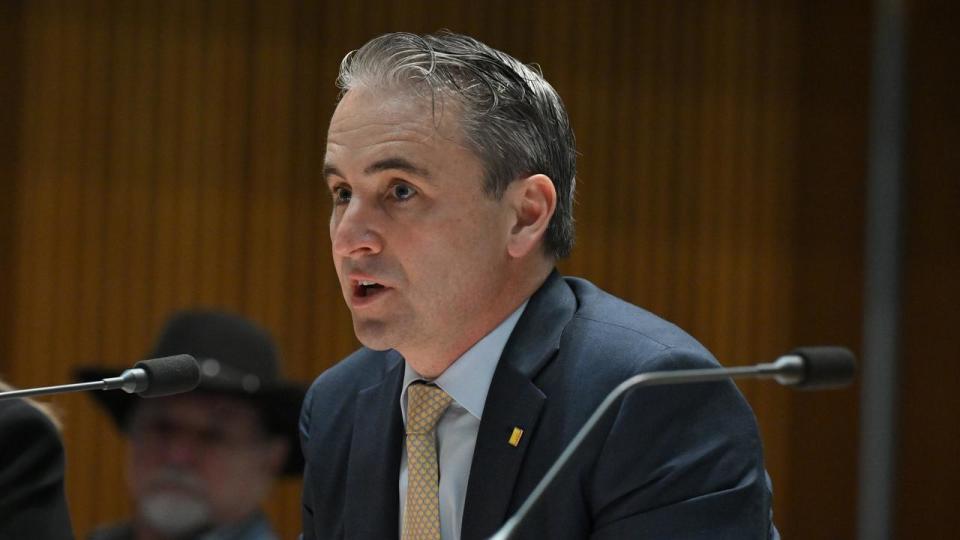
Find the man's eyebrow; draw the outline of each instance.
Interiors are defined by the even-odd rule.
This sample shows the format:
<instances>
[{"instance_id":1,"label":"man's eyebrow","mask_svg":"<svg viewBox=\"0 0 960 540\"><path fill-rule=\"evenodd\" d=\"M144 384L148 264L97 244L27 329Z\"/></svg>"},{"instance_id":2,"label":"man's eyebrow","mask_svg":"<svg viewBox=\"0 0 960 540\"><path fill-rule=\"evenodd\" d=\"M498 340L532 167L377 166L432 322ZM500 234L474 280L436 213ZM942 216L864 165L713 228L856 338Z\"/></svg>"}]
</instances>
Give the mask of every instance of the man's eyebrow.
<instances>
[{"instance_id":1,"label":"man's eyebrow","mask_svg":"<svg viewBox=\"0 0 960 540\"><path fill-rule=\"evenodd\" d=\"M366 167L363 171L365 175L370 175L379 172L390 170L398 170L423 178L428 179L430 175L429 171L412 163L405 159L400 157L392 157L380 160Z\"/></svg>"},{"instance_id":2,"label":"man's eyebrow","mask_svg":"<svg viewBox=\"0 0 960 540\"><path fill-rule=\"evenodd\" d=\"M393 157L380 160L366 167L363 172L365 175L369 175L384 171L393 170L398 170L426 179L430 179L430 174L427 169L418 166L401 157ZM345 178L344 174L333 164L324 164L323 171L323 178L326 180L333 176Z\"/></svg>"},{"instance_id":3,"label":"man's eyebrow","mask_svg":"<svg viewBox=\"0 0 960 540\"><path fill-rule=\"evenodd\" d=\"M324 164L323 171L323 178L326 180L333 176L338 176L343 177L343 175L336 166L329 164Z\"/></svg>"}]
</instances>

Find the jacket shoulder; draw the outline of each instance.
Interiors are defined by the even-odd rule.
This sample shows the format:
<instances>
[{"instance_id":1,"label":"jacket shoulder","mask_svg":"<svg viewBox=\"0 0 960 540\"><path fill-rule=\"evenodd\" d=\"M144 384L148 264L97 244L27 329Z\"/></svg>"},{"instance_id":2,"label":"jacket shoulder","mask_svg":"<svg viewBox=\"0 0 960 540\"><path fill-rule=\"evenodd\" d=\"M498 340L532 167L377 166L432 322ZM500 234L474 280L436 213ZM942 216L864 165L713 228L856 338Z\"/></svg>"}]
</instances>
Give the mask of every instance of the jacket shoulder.
<instances>
[{"instance_id":1,"label":"jacket shoulder","mask_svg":"<svg viewBox=\"0 0 960 540\"><path fill-rule=\"evenodd\" d=\"M313 417L322 422L325 415L328 421L334 418L350 418L356 397L362 390L383 382L389 372L402 362L400 355L393 351L377 351L366 348L360 348L319 375L313 382L306 393L301 411L300 425L302 433L306 433Z\"/></svg>"},{"instance_id":2,"label":"jacket shoulder","mask_svg":"<svg viewBox=\"0 0 960 540\"><path fill-rule=\"evenodd\" d=\"M387 372L402 360L397 353L390 351L376 351L364 347L355 351L319 375L314 381L308 391L308 396L320 392L334 391L340 393L350 392L354 393L382 381Z\"/></svg>"},{"instance_id":3,"label":"jacket shoulder","mask_svg":"<svg viewBox=\"0 0 960 540\"><path fill-rule=\"evenodd\" d=\"M644 371L709 367L716 367L718 363L709 351L693 337L674 324L644 309L612 295L583 279L566 277L566 281L577 299L577 309L564 334L564 344L567 351L580 350L586 358L603 357L607 366L619 368L624 376Z\"/></svg>"}]
</instances>

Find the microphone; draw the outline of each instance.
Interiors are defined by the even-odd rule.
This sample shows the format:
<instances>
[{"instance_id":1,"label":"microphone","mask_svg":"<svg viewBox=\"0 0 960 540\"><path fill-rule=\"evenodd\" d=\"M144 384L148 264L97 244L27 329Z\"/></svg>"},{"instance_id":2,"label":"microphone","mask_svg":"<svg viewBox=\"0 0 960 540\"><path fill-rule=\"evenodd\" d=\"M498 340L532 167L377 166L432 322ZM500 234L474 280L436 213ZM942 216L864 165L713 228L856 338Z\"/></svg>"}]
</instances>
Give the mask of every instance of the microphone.
<instances>
[{"instance_id":1,"label":"microphone","mask_svg":"<svg viewBox=\"0 0 960 540\"><path fill-rule=\"evenodd\" d=\"M798 347L773 362L747 366L648 372L628 378L614 389L603 401L564 450L515 514L492 536L490 540L505 540L514 537L516 530L604 415L629 390L635 387L720 381L729 379L746 378L774 379L780 384L806 390L833 388L845 386L853 380L855 373L855 356L846 348L833 346Z\"/></svg>"},{"instance_id":2,"label":"microphone","mask_svg":"<svg viewBox=\"0 0 960 540\"><path fill-rule=\"evenodd\" d=\"M200 371L196 360L190 355L183 354L172 356L150 359L137 362L133 368L125 370L120 376L89 382L0 392L0 400L54 394L91 390L122 390L128 393L136 393L142 397L157 397L190 391L197 387L200 381Z\"/></svg>"}]
</instances>

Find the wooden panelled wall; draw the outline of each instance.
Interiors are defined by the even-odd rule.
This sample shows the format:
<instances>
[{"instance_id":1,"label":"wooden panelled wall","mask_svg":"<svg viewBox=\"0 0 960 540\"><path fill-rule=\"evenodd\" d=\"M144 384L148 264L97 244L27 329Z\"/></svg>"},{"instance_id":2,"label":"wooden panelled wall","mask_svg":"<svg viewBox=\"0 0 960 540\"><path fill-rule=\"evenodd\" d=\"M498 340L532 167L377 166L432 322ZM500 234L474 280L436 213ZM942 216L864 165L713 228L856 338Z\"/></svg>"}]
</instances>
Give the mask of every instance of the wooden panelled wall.
<instances>
[{"instance_id":1,"label":"wooden panelled wall","mask_svg":"<svg viewBox=\"0 0 960 540\"><path fill-rule=\"evenodd\" d=\"M216 306L241 312L269 327L283 347L287 375L306 382L356 346L329 257L326 221L330 206L320 176L326 126L335 98L334 78L341 55L378 33L399 29L421 32L445 28L470 33L527 61L536 61L567 102L580 147L577 248L562 268L680 323L730 365L770 360L802 339L835 339L858 345L858 258L840 262L840 297L825 297L797 280L806 241L832 241L822 230L809 233L799 218L817 214L817 197L804 175L814 173L800 141L818 89L800 84L809 63L803 38L812 12L796 1L613 2L545 1L426 2L160 1L37 1L19 3L16 48L18 118L1 129L13 134L16 169L3 178L12 231L1 245L6 283L0 373L21 387L67 381L76 363L125 367L145 353L162 320L173 310L187 306ZM771 384L742 384L763 428L768 466L776 487L776 521L789 538L814 518L825 538L851 537L853 529L856 422L855 392L798 398ZM124 443L85 395L54 398L64 417L70 503L78 535L130 512L123 485ZM299 484L287 480L275 492L268 509L286 539L299 531ZM823 436L800 440L793 432L806 406L841 405ZM839 334L820 335L803 325L835 302L845 303ZM816 466L833 472L812 485L805 471ZM862 164L854 161L851 184L862 182ZM862 133L846 149L862 152ZM855 53L840 53L841 60L866 61ZM862 121L862 106L853 108L851 122ZM822 440L836 440L840 451L824 447ZM861 70L850 84L864 83Z\"/></svg>"},{"instance_id":2,"label":"wooden panelled wall","mask_svg":"<svg viewBox=\"0 0 960 540\"><path fill-rule=\"evenodd\" d=\"M955 64L960 51L960 3L938 0L923 0L910 3L907 78L909 82L908 122L905 152L906 199L905 204L903 337L902 350L899 466L896 478L899 498L895 526L899 538L960 538L960 515L957 511L957 493L960 482L960 402L957 396L957 385L960 380L960 356L957 352L957 329L960 324L960 122L960 72Z\"/></svg>"}]
</instances>

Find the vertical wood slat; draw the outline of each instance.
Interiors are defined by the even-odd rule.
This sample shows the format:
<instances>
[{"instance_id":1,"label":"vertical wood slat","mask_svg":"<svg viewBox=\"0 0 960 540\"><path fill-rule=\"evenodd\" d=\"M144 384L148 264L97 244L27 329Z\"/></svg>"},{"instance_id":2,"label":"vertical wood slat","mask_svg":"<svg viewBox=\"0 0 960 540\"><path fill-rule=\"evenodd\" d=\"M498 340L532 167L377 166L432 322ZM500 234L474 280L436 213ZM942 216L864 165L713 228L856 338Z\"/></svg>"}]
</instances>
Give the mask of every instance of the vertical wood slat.
<instances>
[{"instance_id":1,"label":"vertical wood slat","mask_svg":"<svg viewBox=\"0 0 960 540\"><path fill-rule=\"evenodd\" d=\"M185 111L178 97L182 74L181 49L186 46L183 38L184 26L182 22L183 2L163 2L156 23L162 36L155 68L159 74L158 91L160 96L155 106L157 113L157 126L155 134L155 181L164 188L158 189L154 206L157 225L149 241L153 247L156 263L149 277L153 289L151 321L157 325L171 308L176 305L175 289L178 287L174 267L179 258L176 242L180 236L175 228L180 221L177 211L178 207L177 186L179 159L179 132Z\"/></svg>"},{"instance_id":2,"label":"vertical wood slat","mask_svg":"<svg viewBox=\"0 0 960 540\"><path fill-rule=\"evenodd\" d=\"M196 295L200 304L211 306L222 305L224 293L220 269L224 264L220 225L224 220L224 214L229 198L226 194L225 183L233 180L224 176L222 150L226 142L223 130L226 100L223 91L227 66L226 49L227 45L226 34L230 29L224 28L220 22L225 16L224 4L220 2L205 2L202 28L204 39L201 59L201 79L196 96L202 121L198 136L197 147L199 163L198 178L202 179L199 183L198 250L197 263L199 272Z\"/></svg>"},{"instance_id":3,"label":"vertical wood slat","mask_svg":"<svg viewBox=\"0 0 960 540\"><path fill-rule=\"evenodd\" d=\"M99 231L104 246L101 265L98 269L98 292L103 303L103 311L99 321L103 347L101 353L103 359L121 358L126 352L125 335L130 323L129 312L132 308L133 299L126 301L129 283L127 251L130 247L127 239L129 212L129 194L135 183L144 180L132 177L133 139L137 126L133 126L131 98L135 90L134 68L136 3L128 3L116 10L114 26L109 29L115 40L112 47L106 52L113 67L113 85L108 89L110 102L108 116L107 133L113 134L106 149L106 159L100 193L103 203ZM103 321L111 321L108 326Z\"/></svg>"},{"instance_id":4,"label":"vertical wood slat","mask_svg":"<svg viewBox=\"0 0 960 540\"><path fill-rule=\"evenodd\" d=\"M763 36L777 36L783 46L758 49L757 69L763 74L758 94L757 131L754 135L757 147L756 164L759 176L757 217L770 234L760 234L757 240L757 253L750 261L756 268L757 293L752 304L750 326L755 329L755 351L758 356L776 355L792 347L790 332L793 321L792 307L794 300L791 288L792 265L782 263L791 259L790 246L782 240L796 237L797 231L792 228L792 209L795 203L789 188L796 180L795 165L797 158L791 142L796 126L792 104L796 103L796 69L771 69L771 66L796 66L797 10L795 5L768 5L759 21L759 30ZM775 519L789 528L796 515L803 515L794 506L782 503L782 494L791 492L792 474L790 463L804 459L790 442L790 424L784 412L790 409L790 390L775 385L756 383L752 399L765 443L765 459L775 485ZM761 43L771 38L763 37Z\"/></svg>"},{"instance_id":5,"label":"vertical wood slat","mask_svg":"<svg viewBox=\"0 0 960 540\"><path fill-rule=\"evenodd\" d=\"M55 223L78 223L79 181L77 174L80 168L79 159L81 135L80 108L84 87L84 75L82 60L82 33L84 29L86 13L82 6L64 6L60 9L74 16L63 17L57 47L57 55L65 59L61 67L61 78L56 106L60 146L51 182ZM58 295L51 311L52 324L60 339L52 341L49 356L38 359L33 368L38 375L47 380L53 380L54 365L59 359L69 357L76 348L77 329L74 322L78 308L76 295ZM53 247L52 268L53 290L64 291L72 288L80 243L76 227L60 234L51 234Z\"/></svg>"},{"instance_id":6,"label":"vertical wood slat","mask_svg":"<svg viewBox=\"0 0 960 540\"><path fill-rule=\"evenodd\" d=\"M22 107L25 69L23 65L25 50L25 21L23 5L19 2L0 3L0 50L4 51L6 56L0 67L0 102L7 105L0 114L0 306L12 305L15 293L15 271L13 255L16 251L15 242L17 238L15 212L19 196L18 181L22 151L20 136L22 128L20 111ZM13 356L14 316L12 312L0 309L0 377L7 375Z\"/></svg>"},{"instance_id":7,"label":"vertical wood slat","mask_svg":"<svg viewBox=\"0 0 960 540\"><path fill-rule=\"evenodd\" d=\"M44 340L32 323L45 315L51 303L48 290L43 290L38 284L51 282L49 268L53 257L49 234L44 234L45 223L53 223L54 217L50 207L49 185L57 152L54 120L56 99L53 90L56 86L55 53L52 44L58 38L55 25L44 24L55 7L47 3L24 10L24 78L23 111L33 110L34 114L23 114L24 133L41 132L50 134L43 144L24 136L22 147L21 174L23 178L35 178L33 186L21 181L18 192L20 198L15 209L18 229L17 250L28 250L29 256L15 256L11 258L16 264L14 300L17 304L17 297L28 295L32 302L17 306L11 350L14 358L48 358L49 354L43 348ZM34 380L25 363L14 361L8 374L11 380L20 385L29 385Z\"/></svg>"},{"instance_id":8,"label":"vertical wood slat","mask_svg":"<svg viewBox=\"0 0 960 540\"><path fill-rule=\"evenodd\" d=\"M195 276L202 274L207 268L203 266L200 251L200 232L201 216L205 211L201 205L201 188L203 184L199 169L205 158L200 152L200 135L207 118L198 97L202 95L204 84L204 57L207 34L205 29L207 3L195 2L186 2L182 22L182 45L179 70L176 76L180 78L176 96L179 103L179 114L182 120L177 138L178 153L176 175L171 181L177 184L176 202L177 208L176 237L180 248L173 263L176 280L180 285L172 293L178 304L196 302L198 281Z\"/></svg>"},{"instance_id":9,"label":"vertical wood slat","mask_svg":"<svg viewBox=\"0 0 960 540\"><path fill-rule=\"evenodd\" d=\"M277 289L284 284L283 269L287 255L285 238L289 213L286 207L290 198L290 159L289 152L293 104L290 100L292 84L292 43L293 3L288 1L260 7L256 15L254 65L251 75L252 95L250 183L247 187L247 267L244 295L247 300L246 306L249 311L260 313L269 321L280 321L281 299Z\"/></svg>"},{"instance_id":10,"label":"vertical wood slat","mask_svg":"<svg viewBox=\"0 0 960 540\"><path fill-rule=\"evenodd\" d=\"M141 1L120 3L88 2L83 10L45 2L28 3L25 17L23 162L17 203L16 322L11 339L17 384L42 384L68 377L69 357L121 366L145 353L160 322L173 308L211 304L243 312L273 330L285 355L286 371L306 381L357 345L329 258L326 218L330 205L319 175L326 121L334 103L333 79L340 56L374 34L395 28L395 14L417 31L464 29L540 65L570 107L581 150L578 248L562 266L687 327L727 363L766 360L791 339L778 321L790 321L790 257L780 258L794 233L776 211L790 203L795 129L788 116L797 98L789 92L799 60L789 55L800 15L790 1L777 2L774 31L754 3L707 2L702 10L675 3L612 3L599 7L571 1L531 5L502 1L435 9L427 3L399 7L376 1L330 5L320 2ZM86 398L58 400L68 411L69 490L79 534L129 511L124 500L97 501L91 493L122 492L121 441ZM766 386L743 385L764 424L773 478L786 479L789 450L786 429L769 429L792 400ZM296 482L284 482L269 508L284 537L293 537L299 526ZM85 41L83 59L71 50L69 38ZM37 359L55 359L34 371Z\"/></svg>"},{"instance_id":11,"label":"vertical wood slat","mask_svg":"<svg viewBox=\"0 0 960 540\"><path fill-rule=\"evenodd\" d=\"M926 531L925 537L954 537L960 535L960 522L953 494L960 483L960 466L956 465L960 449L960 424L957 420L956 382L960 380L960 368L955 351L958 306L960 302L960 186L960 156L955 152L960 138L960 76L954 66L956 51L960 50L960 36L957 32L960 8L955 2L910 1L906 35L916 37L907 44L906 74L913 97L906 112L908 134L905 143L905 206L903 213L907 221L904 241L902 337L900 365L900 438L894 538L910 538L917 531Z\"/></svg>"},{"instance_id":12,"label":"vertical wood slat","mask_svg":"<svg viewBox=\"0 0 960 540\"><path fill-rule=\"evenodd\" d=\"M326 336L330 336L330 324L320 324L320 319L328 319L330 308L336 306L340 297L336 282L330 269L327 217L329 213L329 196L322 174L324 125L318 120L328 106L315 98L330 88L330 78L324 75L325 69L315 60L321 55L320 48L322 30L316 22L322 17L322 6L314 4L301 7L295 18L297 22L297 48L295 60L295 79L301 82L295 88L294 103L301 103L291 135L295 158L292 167L294 207L292 213L287 244L295 262L289 269L289 287L298 292L288 303L285 320L293 344L286 351L291 358L319 358L327 354L331 346L326 342L315 348L312 336L321 328ZM299 363L297 375L305 380L315 376L308 363ZM346 332L344 350L351 350L356 346L351 334ZM322 310L316 309L321 303L329 307ZM316 276L325 276L322 281Z\"/></svg>"},{"instance_id":13,"label":"vertical wood slat","mask_svg":"<svg viewBox=\"0 0 960 540\"><path fill-rule=\"evenodd\" d=\"M790 282L792 290L790 339L797 343L845 343L858 353L861 339L863 265L862 256L867 116L866 112L871 25L870 2L863 1L831 4L803 3L798 9L799 29L796 40L796 120L792 144L797 156L793 165L794 182L789 185L793 204L787 207L797 232L792 236ZM779 494L779 500L793 513L789 524L794 538L820 537L851 538L855 536L858 391L857 385L843 392L794 393L780 415L789 425L787 444L795 457L790 463L789 491ZM830 521L803 519L812 515L833 515ZM827 486L848 486L844 489L823 489Z\"/></svg>"},{"instance_id":14,"label":"vertical wood slat","mask_svg":"<svg viewBox=\"0 0 960 540\"><path fill-rule=\"evenodd\" d=\"M220 181L224 194L222 218L216 229L222 245L221 260L210 262L219 266L218 279L223 294L222 305L240 307L242 303L243 287L243 273L230 262L242 259L244 247L243 231L244 207L243 193L246 189L246 181L249 147L249 125L248 102L250 98L249 80L250 64L247 45L251 40L251 22L254 15L245 4L225 0L222 9L215 10L213 17L221 26L225 42L225 76L220 86L216 89L224 104L223 119L222 146L216 154L222 162L223 177Z\"/></svg>"},{"instance_id":15,"label":"vertical wood slat","mask_svg":"<svg viewBox=\"0 0 960 540\"><path fill-rule=\"evenodd\" d=\"M282 289L290 284L285 270L294 258L288 248L289 224L292 202L298 197L293 189L291 146L292 126L296 118L292 97L294 88L295 4L287 1L259 7L255 15L253 65L250 78L253 108L251 112L251 157L247 190L246 253L248 271L244 285L245 311L258 313L268 327L281 329L286 326L284 308L289 298ZM274 514L296 516L299 506L298 502L299 486L296 482L282 482L268 501L268 509ZM282 337L286 331L280 330L276 336Z\"/></svg>"}]
</instances>

